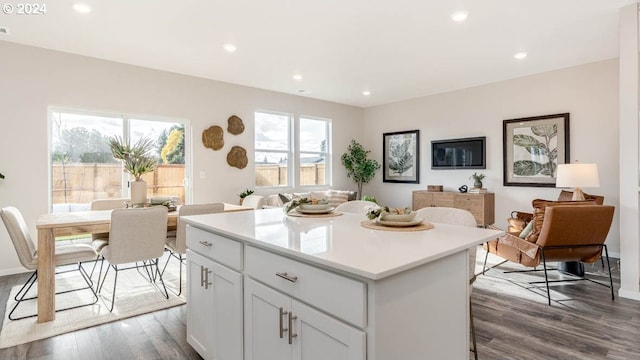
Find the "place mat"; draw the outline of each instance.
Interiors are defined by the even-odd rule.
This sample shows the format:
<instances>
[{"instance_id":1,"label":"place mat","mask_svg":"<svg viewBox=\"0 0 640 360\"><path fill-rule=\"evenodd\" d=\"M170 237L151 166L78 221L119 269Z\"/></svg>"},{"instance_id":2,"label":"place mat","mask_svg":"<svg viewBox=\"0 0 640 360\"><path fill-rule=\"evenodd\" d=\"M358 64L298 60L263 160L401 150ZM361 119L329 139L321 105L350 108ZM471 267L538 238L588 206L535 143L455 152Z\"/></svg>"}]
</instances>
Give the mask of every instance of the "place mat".
<instances>
[{"instance_id":1,"label":"place mat","mask_svg":"<svg viewBox=\"0 0 640 360\"><path fill-rule=\"evenodd\" d=\"M295 208L288 213L286 214L289 216L297 217L318 218L334 217L342 215L343 213L335 210L328 213L322 214L305 214L298 212Z\"/></svg>"},{"instance_id":2,"label":"place mat","mask_svg":"<svg viewBox=\"0 0 640 360\"><path fill-rule=\"evenodd\" d=\"M387 231L406 232L411 232L428 230L434 228L434 225L432 223L426 222L413 226L401 227L397 227L387 226L375 223L371 220L365 220L360 223L361 226L370 229Z\"/></svg>"}]
</instances>

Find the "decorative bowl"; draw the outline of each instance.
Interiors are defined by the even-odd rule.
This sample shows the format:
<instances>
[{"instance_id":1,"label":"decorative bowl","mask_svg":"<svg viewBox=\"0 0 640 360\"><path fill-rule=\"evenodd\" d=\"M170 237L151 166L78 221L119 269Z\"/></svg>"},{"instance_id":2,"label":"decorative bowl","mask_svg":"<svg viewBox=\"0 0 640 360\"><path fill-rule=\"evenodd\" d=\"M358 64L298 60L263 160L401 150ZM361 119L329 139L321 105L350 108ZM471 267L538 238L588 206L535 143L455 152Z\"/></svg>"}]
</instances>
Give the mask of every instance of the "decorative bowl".
<instances>
[{"instance_id":1,"label":"decorative bowl","mask_svg":"<svg viewBox=\"0 0 640 360\"><path fill-rule=\"evenodd\" d=\"M305 204L300 204L299 207L302 210L327 210L331 208L331 205L329 204L313 204L303 203Z\"/></svg>"},{"instance_id":2,"label":"decorative bowl","mask_svg":"<svg viewBox=\"0 0 640 360\"><path fill-rule=\"evenodd\" d=\"M380 220L384 221L401 222L408 222L412 221L415 217L417 212L413 211L409 212L410 213L401 214L383 211L380 215Z\"/></svg>"}]
</instances>

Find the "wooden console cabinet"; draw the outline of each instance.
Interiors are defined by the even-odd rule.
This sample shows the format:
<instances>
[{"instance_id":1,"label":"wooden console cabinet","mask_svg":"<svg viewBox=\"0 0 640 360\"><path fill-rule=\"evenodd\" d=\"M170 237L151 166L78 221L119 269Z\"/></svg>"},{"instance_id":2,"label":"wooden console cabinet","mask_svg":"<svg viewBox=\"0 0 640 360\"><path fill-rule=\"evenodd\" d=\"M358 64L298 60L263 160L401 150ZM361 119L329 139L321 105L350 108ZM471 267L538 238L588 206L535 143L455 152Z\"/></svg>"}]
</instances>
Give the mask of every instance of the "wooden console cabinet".
<instances>
[{"instance_id":1,"label":"wooden console cabinet","mask_svg":"<svg viewBox=\"0 0 640 360\"><path fill-rule=\"evenodd\" d=\"M430 192L423 189L418 191L413 191L412 202L412 208L415 210L426 207L450 207L462 209L470 211L474 216L479 226L483 226L494 223L495 204L494 193L475 194L450 192Z\"/></svg>"}]
</instances>

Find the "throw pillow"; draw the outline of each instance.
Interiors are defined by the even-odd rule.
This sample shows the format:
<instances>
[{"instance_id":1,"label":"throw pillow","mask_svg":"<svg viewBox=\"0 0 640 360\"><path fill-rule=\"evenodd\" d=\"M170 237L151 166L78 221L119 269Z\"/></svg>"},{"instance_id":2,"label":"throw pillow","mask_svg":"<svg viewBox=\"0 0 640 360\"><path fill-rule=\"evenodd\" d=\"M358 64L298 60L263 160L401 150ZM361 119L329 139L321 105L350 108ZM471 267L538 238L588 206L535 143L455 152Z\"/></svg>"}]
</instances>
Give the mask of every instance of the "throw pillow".
<instances>
[{"instance_id":1,"label":"throw pillow","mask_svg":"<svg viewBox=\"0 0 640 360\"><path fill-rule=\"evenodd\" d=\"M328 191L312 191L310 196L311 199L322 200L329 200L329 195Z\"/></svg>"},{"instance_id":2,"label":"throw pillow","mask_svg":"<svg viewBox=\"0 0 640 360\"><path fill-rule=\"evenodd\" d=\"M550 206L565 205L596 205L596 202L592 200L578 201L553 201L538 199L531 201L534 208L532 223L534 223L533 230L526 238L527 241L536 243L541 230L543 221L544 219L545 209Z\"/></svg>"},{"instance_id":3,"label":"throw pillow","mask_svg":"<svg viewBox=\"0 0 640 360\"><path fill-rule=\"evenodd\" d=\"M525 227L519 235L520 238L523 239L527 238L527 237L533 230L534 221L530 221Z\"/></svg>"},{"instance_id":4,"label":"throw pillow","mask_svg":"<svg viewBox=\"0 0 640 360\"><path fill-rule=\"evenodd\" d=\"M279 193L278 195L283 204L287 203L292 200L292 196L291 196L288 194Z\"/></svg>"},{"instance_id":5,"label":"throw pillow","mask_svg":"<svg viewBox=\"0 0 640 360\"><path fill-rule=\"evenodd\" d=\"M328 199L331 206L335 206L339 205L348 201L348 191L332 190L330 190L329 193L329 199Z\"/></svg>"}]
</instances>

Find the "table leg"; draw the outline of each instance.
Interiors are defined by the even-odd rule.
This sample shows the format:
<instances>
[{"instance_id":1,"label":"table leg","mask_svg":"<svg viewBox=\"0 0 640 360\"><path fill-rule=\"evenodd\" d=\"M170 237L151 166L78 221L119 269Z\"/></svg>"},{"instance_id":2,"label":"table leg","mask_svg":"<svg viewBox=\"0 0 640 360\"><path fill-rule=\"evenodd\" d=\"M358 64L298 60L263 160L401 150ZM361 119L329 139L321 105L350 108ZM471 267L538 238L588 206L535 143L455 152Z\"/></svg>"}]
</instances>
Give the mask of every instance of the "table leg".
<instances>
[{"instance_id":1,"label":"table leg","mask_svg":"<svg viewBox=\"0 0 640 360\"><path fill-rule=\"evenodd\" d=\"M38 231L38 258L37 269L38 273L37 277L38 287L37 309L38 315L38 322L45 322L55 320L55 238L53 229L42 229Z\"/></svg>"}]
</instances>

